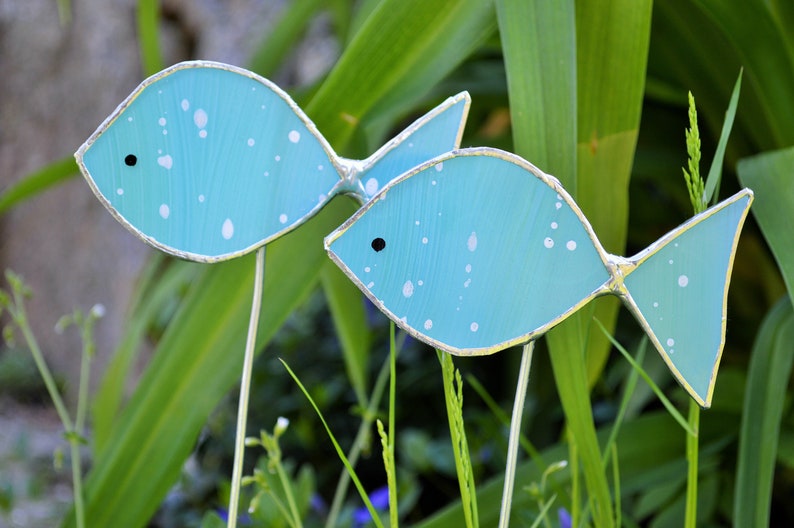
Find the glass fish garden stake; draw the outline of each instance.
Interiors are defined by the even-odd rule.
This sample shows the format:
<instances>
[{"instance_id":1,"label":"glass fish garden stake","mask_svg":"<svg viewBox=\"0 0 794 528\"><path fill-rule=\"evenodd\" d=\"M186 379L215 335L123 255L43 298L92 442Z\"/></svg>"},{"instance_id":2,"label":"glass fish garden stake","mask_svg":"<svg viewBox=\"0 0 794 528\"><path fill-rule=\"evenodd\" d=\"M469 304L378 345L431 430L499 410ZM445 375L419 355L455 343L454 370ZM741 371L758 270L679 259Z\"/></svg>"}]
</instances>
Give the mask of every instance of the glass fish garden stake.
<instances>
[{"instance_id":1,"label":"glass fish garden stake","mask_svg":"<svg viewBox=\"0 0 794 528\"><path fill-rule=\"evenodd\" d=\"M351 160L339 157L300 108L275 84L247 70L216 62L196 61L177 64L149 78L134 90L74 154L84 176L99 199L121 223L148 243L172 255L196 261L213 262L241 256L285 234L311 217L335 195L348 192L364 202L394 177L427 160L458 147L469 106L470 96L464 92L448 99L365 160Z\"/></svg>"},{"instance_id":2,"label":"glass fish garden stake","mask_svg":"<svg viewBox=\"0 0 794 528\"><path fill-rule=\"evenodd\" d=\"M597 296L610 293L618 295L640 323L678 381L701 406L709 407L725 335L727 290L738 237L754 195L748 188L689 220L631 259L606 253L585 216L559 182L516 155L490 148L456 150L430 161L393 180L342 226L327 237L324 244L330 256L374 303L409 334L433 346L456 355L487 355L537 338Z\"/></svg>"}]
</instances>

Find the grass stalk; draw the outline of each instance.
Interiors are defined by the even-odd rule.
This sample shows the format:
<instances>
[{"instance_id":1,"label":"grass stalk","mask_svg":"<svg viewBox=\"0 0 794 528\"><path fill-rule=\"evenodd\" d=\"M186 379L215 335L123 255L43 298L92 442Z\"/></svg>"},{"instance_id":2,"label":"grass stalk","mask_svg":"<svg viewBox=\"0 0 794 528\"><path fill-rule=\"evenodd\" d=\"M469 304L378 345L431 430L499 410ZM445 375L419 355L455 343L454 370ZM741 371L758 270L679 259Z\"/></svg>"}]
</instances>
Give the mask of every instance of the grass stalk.
<instances>
[{"instance_id":1,"label":"grass stalk","mask_svg":"<svg viewBox=\"0 0 794 528\"><path fill-rule=\"evenodd\" d=\"M352 446L347 456L352 468L356 465L370 428L375 419L377 409L385 390L387 377L390 372L391 358L388 358L383 364L376 379L372 393ZM326 522L325 527L330 528L336 526L350 480L350 475L347 470L343 470L338 482ZM398 354L401 347L397 345L395 349Z\"/></svg>"},{"instance_id":2,"label":"grass stalk","mask_svg":"<svg viewBox=\"0 0 794 528\"><path fill-rule=\"evenodd\" d=\"M238 407L234 462L229 503L229 511L227 523L228 528L236 528L243 466L248 405L257 331L262 298L262 293L265 269L265 245L256 251L256 262L253 298L245 351Z\"/></svg>"},{"instance_id":3,"label":"grass stalk","mask_svg":"<svg viewBox=\"0 0 794 528\"><path fill-rule=\"evenodd\" d=\"M685 526L688 528L695 528L697 524L697 505L698 485L699 429L700 407L694 400L690 400L688 423L693 432L687 434L686 449L686 454L688 465L685 519Z\"/></svg>"},{"instance_id":4,"label":"grass stalk","mask_svg":"<svg viewBox=\"0 0 794 528\"><path fill-rule=\"evenodd\" d=\"M525 400L535 342L532 340L523 347L518 379L516 389L508 443L508 452L500 513L499 528L505 528L509 527L510 511L512 500L522 419Z\"/></svg>"},{"instance_id":5,"label":"grass stalk","mask_svg":"<svg viewBox=\"0 0 794 528\"><path fill-rule=\"evenodd\" d=\"M467 528L479 528L479 521L476 493L462 414L463 395L462 390L462 381L459 371L455 370L451 355L437 349L438 356L442 367L442 372L446 406L460 492L465 521Z\"/></svg>"},{"instance_id":6,"label":"grass stalk","mask_svg":"<svg viewBox=\"0 0 794 528\"><path fill-rule=\"evenodd\" d=\"M361 498L369 512L373 522L377 528L384 528L379 516L363 486L352 466L335 437L318 406L305 387L296 375L283 359L280 360L301 391L308 400L318 416L326 431L340 459L347 470L357 489Z\"/></svg>"}]
</instances>

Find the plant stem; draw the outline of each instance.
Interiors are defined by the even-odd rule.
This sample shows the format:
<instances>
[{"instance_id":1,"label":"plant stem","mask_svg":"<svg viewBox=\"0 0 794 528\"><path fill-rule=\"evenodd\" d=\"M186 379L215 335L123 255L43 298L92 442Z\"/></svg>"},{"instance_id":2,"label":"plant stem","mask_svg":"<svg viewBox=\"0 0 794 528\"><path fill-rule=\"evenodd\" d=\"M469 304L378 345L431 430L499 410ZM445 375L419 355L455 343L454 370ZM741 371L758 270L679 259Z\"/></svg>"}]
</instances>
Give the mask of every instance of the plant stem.
<instances>
[{"instance_id":1,"label":"plant stem","mask_svg":"<svg viewBox=\"0 0 794 528\"><path fill-rule=\"evenodd\" d=\"M690 405L688 421L690 427L694 432L694 434L687 434L687 446L686 444L688 466L687 493L685 519L685 526L688 528L695 528L697 521L698 470L699 445L699 427L700 407L694 400L690 400Z\"/></svg>"},{"instance_id":2,"label":"plant stem","mask_svg":"<svg viewBox=\"0 0 794 528\"><path fill-rule=\"evenodd\" d=\"M359 428L348 456L351 466L355 466L371 426L375 419L376 413L385 389L387 377L390 371L391 358L387 358L380 370ZM338 482L325 527L330 528L336 526L350 480L349 471L343 470ZM398 351L402 347L397 347Z\"/></svg>"},{"instance_id":3,"label":"plant stem","mask_svg":"<svg viewBox=\"0 0 794 528\"><path fill-rule=\"evenodd\" d=\"M238 408L237 427L235 445L235 453L227 524L228 528L236 528L241 481L242 477L248 404L255 346L261 303L265 269L265 245L256 251L256 263L253 298L245 351Z\"/></svg>"},{"instance_id":4,"label":"plant stem","mask_svg":"<svg viewBox=\"0 0 794 528\"><path fill-rule=\"evenodd\" d=\"M519 373L516 390L510 428L507 460L499 523L499 528L507 528L509 524L510 513L515 477L522 418L534 347L534 339L523 346Z\"/></svg>"},{"instance_id":5,"label":"plant stem","mask_svg":"<svg viewBox=\"0 0 794 528\"><path fill-rule=\"evenodd\" d=\"M395 442L396 432L395 425L396 381L396 360L395 325L393 321L390 324L390 378L389 411L388 450L388 458L391 465L391 473L394 480L390 483L389 491L390 528L396 528L398 525L397 480L395 458Z\"/></svg>"}]
</instances>

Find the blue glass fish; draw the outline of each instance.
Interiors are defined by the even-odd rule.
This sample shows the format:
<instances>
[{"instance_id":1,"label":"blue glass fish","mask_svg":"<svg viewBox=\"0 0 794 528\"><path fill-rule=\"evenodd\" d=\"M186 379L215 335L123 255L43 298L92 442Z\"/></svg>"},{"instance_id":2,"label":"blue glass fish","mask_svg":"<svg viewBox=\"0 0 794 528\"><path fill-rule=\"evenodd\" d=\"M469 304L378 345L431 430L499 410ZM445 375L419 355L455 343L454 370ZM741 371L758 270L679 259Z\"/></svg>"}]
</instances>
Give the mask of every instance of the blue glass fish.
<instances>
[{"instance_id":1,"label":"blue glass fish","mask_svg":"<svg viewBox=\"0 0 794 528\"><path fill-rule=\"evenodd\" d=\"M220 261L245 254L290 231L311 217L336 194L348 192L364 202L394 177L423 162L458 147L470 100L465 92L446 100L364 161L351 160L339 157L300 108L275 84L247 70L220 63L199 61L179 63L147 79L114 111L75 154L79 167L98 198L122 224L151 245L175 256L203 262Z\"/></svg>"},{"instance_id":2,"label":"blue glass fish","mask_svg":"<svg viewBox=\"0 0 794 528\"><path fill-rule=\"evenodd\" d=\"M703 406L709 406L724 340L727 288L738 236L754 195L747 189L689 220L634 257L624 258L606 253L578 206L557 180L517 156L488 147L449 152L416 168L392 181L345 223L324 240L330 256L380 309L411 335L435 347L456 355L485 355L532 340L562 321L596 296L610 293L618 295L638 320L680 383Z\"/></svg>"}]
</instances>

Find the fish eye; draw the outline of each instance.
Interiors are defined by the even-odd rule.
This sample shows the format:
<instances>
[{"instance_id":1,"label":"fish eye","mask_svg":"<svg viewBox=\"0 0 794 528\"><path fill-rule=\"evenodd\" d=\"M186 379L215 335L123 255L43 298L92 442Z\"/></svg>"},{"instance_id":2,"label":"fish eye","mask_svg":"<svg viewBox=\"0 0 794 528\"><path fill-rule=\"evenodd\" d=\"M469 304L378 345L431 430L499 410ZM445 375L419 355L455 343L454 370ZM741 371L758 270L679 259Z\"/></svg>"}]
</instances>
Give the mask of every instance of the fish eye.
<instances>
[{"instance_id":1,"label":"fish eye","mask_svg":"<svg viewBox=\"0 0 794 528\"><path fill-rule=\"evenodd\" d=\"M386 247L386 243L384 239L379 237L372 240L371 245L372 249L376 251L376 252L380 252L382 250Z\"/></svg>"},{"instance_id":2,"label":"fish eye","mask_svg":"<svg viewBox=\"0 0 794 528\"><path fill-rule=\"evenodd\" d=\"M128 166L135 166L137 162L137 157L133 154L128 154L124 159L125 164Z\"/></svg>"}]
</instances>

